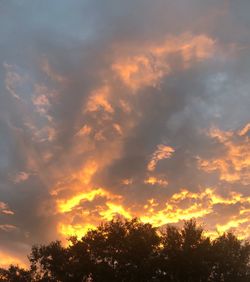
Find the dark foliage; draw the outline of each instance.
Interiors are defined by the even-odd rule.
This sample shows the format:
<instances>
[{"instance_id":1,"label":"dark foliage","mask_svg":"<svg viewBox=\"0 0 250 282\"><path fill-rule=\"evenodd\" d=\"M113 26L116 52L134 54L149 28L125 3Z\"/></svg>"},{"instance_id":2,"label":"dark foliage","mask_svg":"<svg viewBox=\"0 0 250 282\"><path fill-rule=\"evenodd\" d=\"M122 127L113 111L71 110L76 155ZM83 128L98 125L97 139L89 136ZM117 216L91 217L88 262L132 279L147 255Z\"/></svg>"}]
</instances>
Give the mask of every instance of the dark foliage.
<instances>
[{"instance_id":1,"label":"dark foliage","mask_svg":"<svg viewBox=\"0 0 250 282\"><path fill-rule=\"evenodd\" d=\"M25 282L32 281L31 276L31 272L20 267L11 265L8 269L0 269L0 281L3 282Z\"/></svg>"},{"instance_id":2,"label":"dark foliage","mask_svg":"<svg viewBox=\"0 0 250 282\"><path fill-rule=\"evenodd\" d=\"M171 282L215 282L219 281L230 282L250 282L250 245L246 242L240 240L231 233L225 234L213 240L205 236L202 228L193 220L187 221L181 230L173 226L168 226L161 232L149 224L142 223L137 219L127 220L115 219L110 222L101 225L95 230L91 230L80 240L71 237L69 247L63 247L59 241L52 242L48 245L34 246L29 257L30 263L30 270L25 270L15 266L10 266L8 270L0 269L0 281L19 282L41 281L46 282L81 282L85 281L106 282L158 282L162 281Z\"/></svg>"}]
</instances>

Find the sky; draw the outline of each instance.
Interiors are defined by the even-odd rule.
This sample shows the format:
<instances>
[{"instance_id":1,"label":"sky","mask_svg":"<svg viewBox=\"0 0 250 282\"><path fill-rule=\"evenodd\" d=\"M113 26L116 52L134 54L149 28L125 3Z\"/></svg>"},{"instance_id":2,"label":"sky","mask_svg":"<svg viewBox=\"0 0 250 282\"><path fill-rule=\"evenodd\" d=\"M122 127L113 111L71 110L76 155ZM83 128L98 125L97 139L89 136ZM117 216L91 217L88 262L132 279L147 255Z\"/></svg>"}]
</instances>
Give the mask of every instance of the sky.
<instances>
[{"instance_id":1,"label":"sky","mask_svg":"<svg viewBox=\"0 0 250 282\"><path fill-rule=\"evenodd\" d=\"M59 238L65 245L68 237L75 234L80 238L89 229L117 215L130 219L136 216L153 225L180 224L185 220L195 218L202 224L208 235L215 236L227 231L234 231L242 239L249 239L250 229L250 18L250 0L125 0L71 0L0 0L0 266L6 266L11 263L27 265L27 257L33 244L46 244Z\"/></svg>"}]
</instances>

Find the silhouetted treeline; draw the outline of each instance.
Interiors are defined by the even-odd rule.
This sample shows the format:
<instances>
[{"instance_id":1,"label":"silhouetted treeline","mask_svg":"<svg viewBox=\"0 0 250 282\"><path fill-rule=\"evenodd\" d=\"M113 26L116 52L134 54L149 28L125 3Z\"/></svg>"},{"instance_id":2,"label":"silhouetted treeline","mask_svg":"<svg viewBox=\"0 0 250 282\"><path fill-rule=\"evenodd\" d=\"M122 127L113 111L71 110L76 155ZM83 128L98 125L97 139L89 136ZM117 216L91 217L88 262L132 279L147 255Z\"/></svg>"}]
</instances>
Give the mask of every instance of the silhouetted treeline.
<instances>
[{"instance_id":1,"label":"silhouetted treeline","mask_svg":"<svg viewBox=\"0 0 250 282\"><path fill-rule=\"evenodd\" d=\"M205 236L202 227L197 225L194 220L187 221L181 229L169 225L161 232L149 224L141 223L138 219L128 220L115 219L110 222L101 225L95 230L91 230L80 240L71 237L69 247L63 247L59 241L53 242L47 245L34 246L29 256L30 264L30 270L25 270L15 266L10 266L8 270L0 269L0 281L19 282L35 281L80 282L86 281L105 282L145 282L149 281L194 282L220 281L229 282L250 282L250 244L237 239L232 233L225 234L213 240Z\"/></svg>"}]
</instances>

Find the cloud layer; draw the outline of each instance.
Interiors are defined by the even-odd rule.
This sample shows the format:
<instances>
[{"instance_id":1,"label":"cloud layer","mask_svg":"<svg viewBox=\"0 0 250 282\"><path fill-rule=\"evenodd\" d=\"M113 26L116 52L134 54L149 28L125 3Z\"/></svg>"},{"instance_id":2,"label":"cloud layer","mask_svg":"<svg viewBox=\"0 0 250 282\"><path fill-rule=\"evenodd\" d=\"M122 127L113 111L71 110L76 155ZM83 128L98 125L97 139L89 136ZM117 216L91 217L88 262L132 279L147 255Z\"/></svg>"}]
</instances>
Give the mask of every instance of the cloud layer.
<instances>
[{"instance_id":1,"label":"cloud layer","mask_svg":"<svg viewBox=\"0 0 250 282\"><path fill-rule=\"evenodd\" d=\"M126 1L46 1L2 1L0 5L0 82L0 179L0 257L3 265L10 263L25 263L25 257L33 243L45 243L58 238L62 240L73 234L80 236L91 227L118 214L128 218L139 215L143 221L159 226L195 217L205 224L206 231L212 235L234 229L241 238L249 237L250 195L250 117L249 113L250 97L250 38L249 1L208 1L189 0L163 1L132 0Z\"/></svg>"}]
</instances>

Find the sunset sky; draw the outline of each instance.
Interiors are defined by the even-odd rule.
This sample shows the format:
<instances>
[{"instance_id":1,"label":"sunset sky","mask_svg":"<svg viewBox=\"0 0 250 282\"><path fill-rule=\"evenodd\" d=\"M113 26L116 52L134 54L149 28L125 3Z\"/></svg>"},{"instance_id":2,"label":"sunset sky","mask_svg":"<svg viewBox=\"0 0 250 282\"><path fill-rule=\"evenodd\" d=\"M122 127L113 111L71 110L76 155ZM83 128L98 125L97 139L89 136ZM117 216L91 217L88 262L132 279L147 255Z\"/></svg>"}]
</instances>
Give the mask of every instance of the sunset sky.
<instances>
[{"instance_id":1,"label":"sunset sky","mask_svg":"<svg viewBox=\"0 0 250 282\"><path fill-rule=\"evenodd\" d=\"M249 238L250 232L250 0L242 0L23 0L0 0L0 267L12 263L27 264L26 257L33 244L47 243L56 239L66 242L66 238L74 234L80 237L90 228L119 214L128 219L137 216L155 226L180 223L184 220L196 217L211 237L233 229L240 238Z\"/></svg>"}]
</instances>

